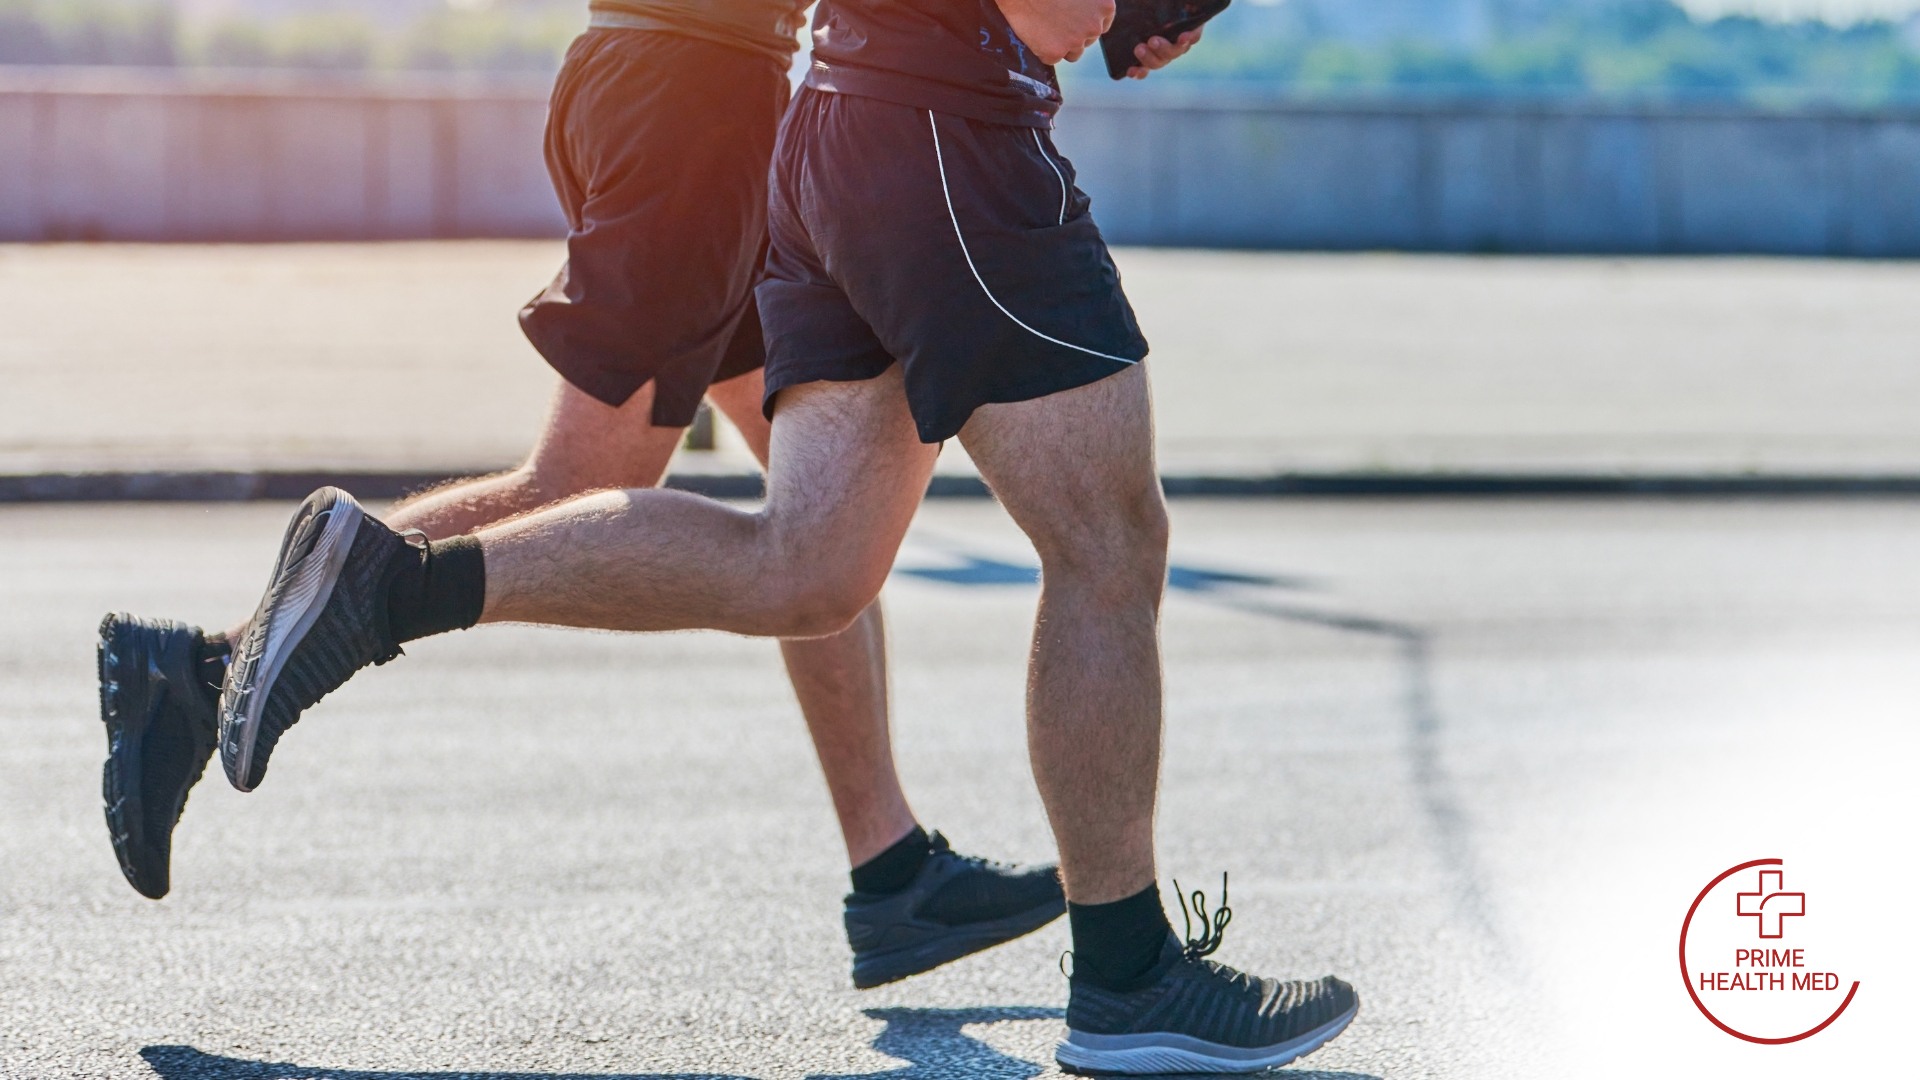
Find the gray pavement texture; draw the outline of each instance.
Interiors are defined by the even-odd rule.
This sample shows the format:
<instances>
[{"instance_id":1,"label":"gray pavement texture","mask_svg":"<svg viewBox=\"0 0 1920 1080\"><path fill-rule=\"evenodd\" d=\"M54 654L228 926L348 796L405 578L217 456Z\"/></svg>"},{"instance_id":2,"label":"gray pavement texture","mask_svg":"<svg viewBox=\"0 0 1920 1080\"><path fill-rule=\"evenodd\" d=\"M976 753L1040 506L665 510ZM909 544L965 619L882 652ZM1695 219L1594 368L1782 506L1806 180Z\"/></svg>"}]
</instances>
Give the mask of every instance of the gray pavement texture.
<instances>
[{"instance_id":1,"label":"gray pavement texture","mask_svg":"<svg viewBox=\"0 0 1920 1080\"><path fill-rule=\"evenodd\" d=\"M1170 711L1161 830L1163 875L1209 890L1230 870L1234 917L1221 958L1263 972L1350 977L1367 1003L1350 1033L1287 1075L1315 1079L1910 1076L1914 784L1920 643L1920 506L1896 502L1189 502L1178 503L1165 631ZM119 879L100 822L92 632L100 613L119 607L219 624L250 608L290 505L0 507L0 1076L230 1080L846 1078L1019 1080L1049 1074L1065 996L1062 926L890 989L852 992L838 922L844 856L774 649L707 633L644 638L504 628L431 639L329 698L289 734L261 791L243 798L213 778L187 807L168 901L144 902ZM949 501L924 508L890 587L899 759L921 817L975 851L1034 860L1051 850L1022 749L1022 665L1035 595L1030 551L991 503ZM1784 857L1826 919L1825 958L1864 986L1847 1015L1816 1038L1789 1046L1748 1046L1716 1031L1693 1010L1672 967L1685 906L1711 874L1754 857Z\"/></svg>"},{"instance_id":2,"label":"gray pavement texture","mask_svg":"<svg viewBox=\"0 0 1920 1080\"><path fill-rule=\"evenodd\" d=\"M1760 474L1920 475L1919 264L1743 259L1640 260L1281 254L1124 249L1115 254L1151 341L1163 461L1170 473L1233 477L1274 473L1747 475ZM0 284L9 326L0 343L0 473L409 469L443 473L500 467L521 459L556 381L520 336L512 315L558 266L564 249L550 241L362 245L187 247L0 245ZM694 469L746 469L737 447ZM964 455L954 451L945 467L965 473Z\"/></svg>"}]
</instances>

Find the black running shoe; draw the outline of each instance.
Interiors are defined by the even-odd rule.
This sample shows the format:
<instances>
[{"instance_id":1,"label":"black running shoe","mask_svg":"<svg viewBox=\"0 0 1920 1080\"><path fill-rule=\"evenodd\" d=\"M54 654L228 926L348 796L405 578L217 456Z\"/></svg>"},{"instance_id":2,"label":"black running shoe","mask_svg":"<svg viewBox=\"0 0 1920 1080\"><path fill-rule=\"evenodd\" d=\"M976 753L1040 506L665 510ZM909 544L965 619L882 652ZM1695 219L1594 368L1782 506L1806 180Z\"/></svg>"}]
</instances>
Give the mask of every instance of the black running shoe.
<instances>
[{"instance_id":1,"label":"black running shoe","mask_svg":"<svg viewBox=\"0 0 1920 1080\"><path fill-rule=\"evenodd\" d=\"M954 853L945 837L937 832L931 836L932 851L913 882L898 893L878 895L855 892L845 897L845 925L854 956L852 971L855 988L866 989L901 980L1027 934L1062 916L1067 906L1056 866L1014 866Z\"/></svg>"},{"instance_id":2,"label":"black running shoe","mask_svg":"<svg viewBox=\"0 0 1920 1080\"><path fill-rule=\"evenodd\" d=\"M407 540L367 514L348 493L324 487L307 498L290 522L268 589L237 648L220 704L219 743L226 775L236 789L250 792L260 783L277 740L311 706L366 666L384 663L402 654L388 627L387 589L408 547Z\"/></svg>"},{"instance_id":3,"label":"black running shoe","mask_svg":"<svg viewBox=\"0 0 1920 1080\"><path fill-rule=\"evenodd\" d=\"M1065 1071L1081 1075L1141 1075L1191 1073L1250 1073L1284 1065L1316 1050L1341 1033L1357 1015L1360 1001L1351 986L1330 976L1314 981L1280 981L1252 976L1204 958L1218 947L1231 912L1224 899L1210 926L1199 893L1194 894L1204 933L1183 943L1170 934L1157 970L1142 987L1118 993L1079 978L1072 979L1066 1021L1070 1033L1055 1055Z\"/></svg>"},{"instance_id":4,"label":"black running shoe","mask_svg":"<svg viewBox=\"0 0 1920 1080\"><path fill-rule=\"evenodd\" d=\"M210 689L201 685L196 661L204 640L201 629L179 623L113 613L101 622L97 652L101 713L110 748L103 770L103 798L110 839L125 878L141 894L157 901L169 892L171 839L190 790L202 776L216 744L216 705Z\"/></svg>"}]
</instances>

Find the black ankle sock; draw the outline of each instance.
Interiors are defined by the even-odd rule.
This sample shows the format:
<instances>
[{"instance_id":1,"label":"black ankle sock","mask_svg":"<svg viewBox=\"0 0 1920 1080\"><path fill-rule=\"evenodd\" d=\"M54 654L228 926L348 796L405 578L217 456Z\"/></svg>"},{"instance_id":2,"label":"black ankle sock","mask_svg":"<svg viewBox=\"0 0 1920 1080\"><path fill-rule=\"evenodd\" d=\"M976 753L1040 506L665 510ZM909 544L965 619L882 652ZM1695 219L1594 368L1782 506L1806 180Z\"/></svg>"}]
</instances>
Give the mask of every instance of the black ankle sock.
<instances>
[{"instance_id":1,"label":"black ankle sock","mask_svg":"<svg viewBox=\"0 0 1920 1080\"><path fill-rule=\"evenodd\" d=\"M396 572L388 591L388 618L395 645L434 635L471 627L478 623L485 600L485 565L481 545L476 537L464 536L429 543L422 548L409 545L408 556Z\"/></svg>"},{"instance_id":2,"label":"black ankle sock","mask_svg":"<svg viewBox=\"0 0 1920 1080\"><path fill-rule=\"evenodd\" d=\"M1068 904L1072 940L1074 977L1117 992L1140 988L1157 965L1171 933L1156 883L1135 895L1116 902L1094 905Z\"/></svg>"},{"instance_id":3,"label":"black ankle sock","mask_svg":"<svg viewBox=\"0 0 1920 1080\"><path fill-rule=\"evenodd\" d=\"M915 879L932 850L930 836L917 824L908 834L879 855L851 871L852 885L855 892L873 895L886 895L901 892Z\"/></svg>"},{"instance_id":4,"label":"black ankle sock","mask_svg":"<svg viewBox=\"0 0 1920 1080\"><path fill-rule=\"evenodd\" d=\"M216 705L223 689L232 651L232 645L224 633L205 636L195 652L194 661L199 684L204 694Z\"/></svg>"}]
</instances>

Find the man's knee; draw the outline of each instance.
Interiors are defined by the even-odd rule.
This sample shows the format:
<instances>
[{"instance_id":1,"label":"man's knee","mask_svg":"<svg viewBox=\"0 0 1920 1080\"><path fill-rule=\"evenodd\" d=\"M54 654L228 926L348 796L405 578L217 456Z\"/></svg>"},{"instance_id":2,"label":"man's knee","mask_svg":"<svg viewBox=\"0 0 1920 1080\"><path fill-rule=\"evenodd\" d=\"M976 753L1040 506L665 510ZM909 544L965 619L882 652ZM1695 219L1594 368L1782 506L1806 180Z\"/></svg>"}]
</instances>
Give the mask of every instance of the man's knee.
<instances>
[{"instance_id":1,"label":"man's knee","mask_svg":"<svg viewBox=\"0 0 1920 1080\"><path fill-rule=\"evenodd\" d=\"M1151 489L1126 504L1123 511L1124 520L1118 527L1118 542L1126 553L1127 572L1135 577L1142 588L1150 590L1156 601L1164 590L1168 568L1168 552L1170 540L1170 523L1163 495L1156 479Z\"/></svg>"},{"instance_id":2,"label":"man's knee","mask_svg":"<svg viewBox=\"0 0 1920 1080\"><path fill-rule=\"evenodd\" d=\"M1157 484L1128 496L1110 499L1093 508L1062 506L1057 527L1043 536L1034 537L1045 574L1055 579L1068 578L1122 601L1147 596L1157 599L1165 584L1170 527L1165 503Z\"/></svg>"},{"instance_id":3,"label":"man's knee","mask_svg":"<svg viewBox=\"0 0 1920 1080\"><path fill-rule=\"evenodd\" d=\"M878 597L885 575L827 572L808 575L781 588L777 604L775 636L791 639L807 639L833 636L849 628Z\"/></svg>"},{"instance_id":4,"label":"man's knee","mask_svg":"<svg viewBox=\"0 0 1920 1080\"><path fill-rule=\"evenodd\" d=\"M860 545L845 546L800 538L784 538L771 542L767 549L778 554L761 568L757 585L765 597L773 636L798 639L832 636L850 627L878 597L891 567L891 554L865 551Z\"/></svg>"}]
</instances>

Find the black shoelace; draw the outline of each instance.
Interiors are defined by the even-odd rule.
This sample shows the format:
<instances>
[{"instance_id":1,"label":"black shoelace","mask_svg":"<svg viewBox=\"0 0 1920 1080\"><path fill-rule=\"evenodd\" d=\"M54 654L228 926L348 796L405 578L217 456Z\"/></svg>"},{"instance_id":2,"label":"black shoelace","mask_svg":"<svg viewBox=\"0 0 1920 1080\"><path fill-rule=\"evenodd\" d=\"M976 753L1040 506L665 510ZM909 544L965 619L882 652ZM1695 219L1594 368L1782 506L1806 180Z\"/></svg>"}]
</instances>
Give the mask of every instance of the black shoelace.
<instances>
[{"instance_id":1,"label":"black shoelace","mask_svg":"<svg viewBox=\"0 0 1920 1080\"><path fill-rule=\"evenodd\" d=\"M1232 913L1228 903L1228 875L1223 871L1221 896L1217 909L1209 914L1204 893L1196 888L1191 895L1192 902L1190 910L1187 894L1179 886L1177 879L1173 882L1183 915L1184 953L1187 959L1196 961L1210 955L1219 949L1224 940L1224 930L1231 921ZM1193 932L1193 923L1197 920L1202 931L1197 938Z\"/></svg>"},{"instance_id":2,"label":"black shoelace","mask_svg":"<svg viewBox=\"0 0 1920 1080\"><path fill-rule=\"evenodd\" d=\"M1182 909L1184 942L1183 955L1188 961L1198 961L1217 951L1224 941L1224 932L1233 915L1228 902L1228 875L1223 871L1221 898L1217 909L1209 913L1204 892L1193 890L1190 907L1188 897L1175 878L1173 884ZM1059 965L1062 974L1071 978L1072 972L1067 961L1074 955L1070 950L1061 954ZM1193 933L1193 923L1197 917L1203 933L1197 938ZM1248 976L1228 970L1236 980L1244 980Z\"/></svg>"}]
</instances>

